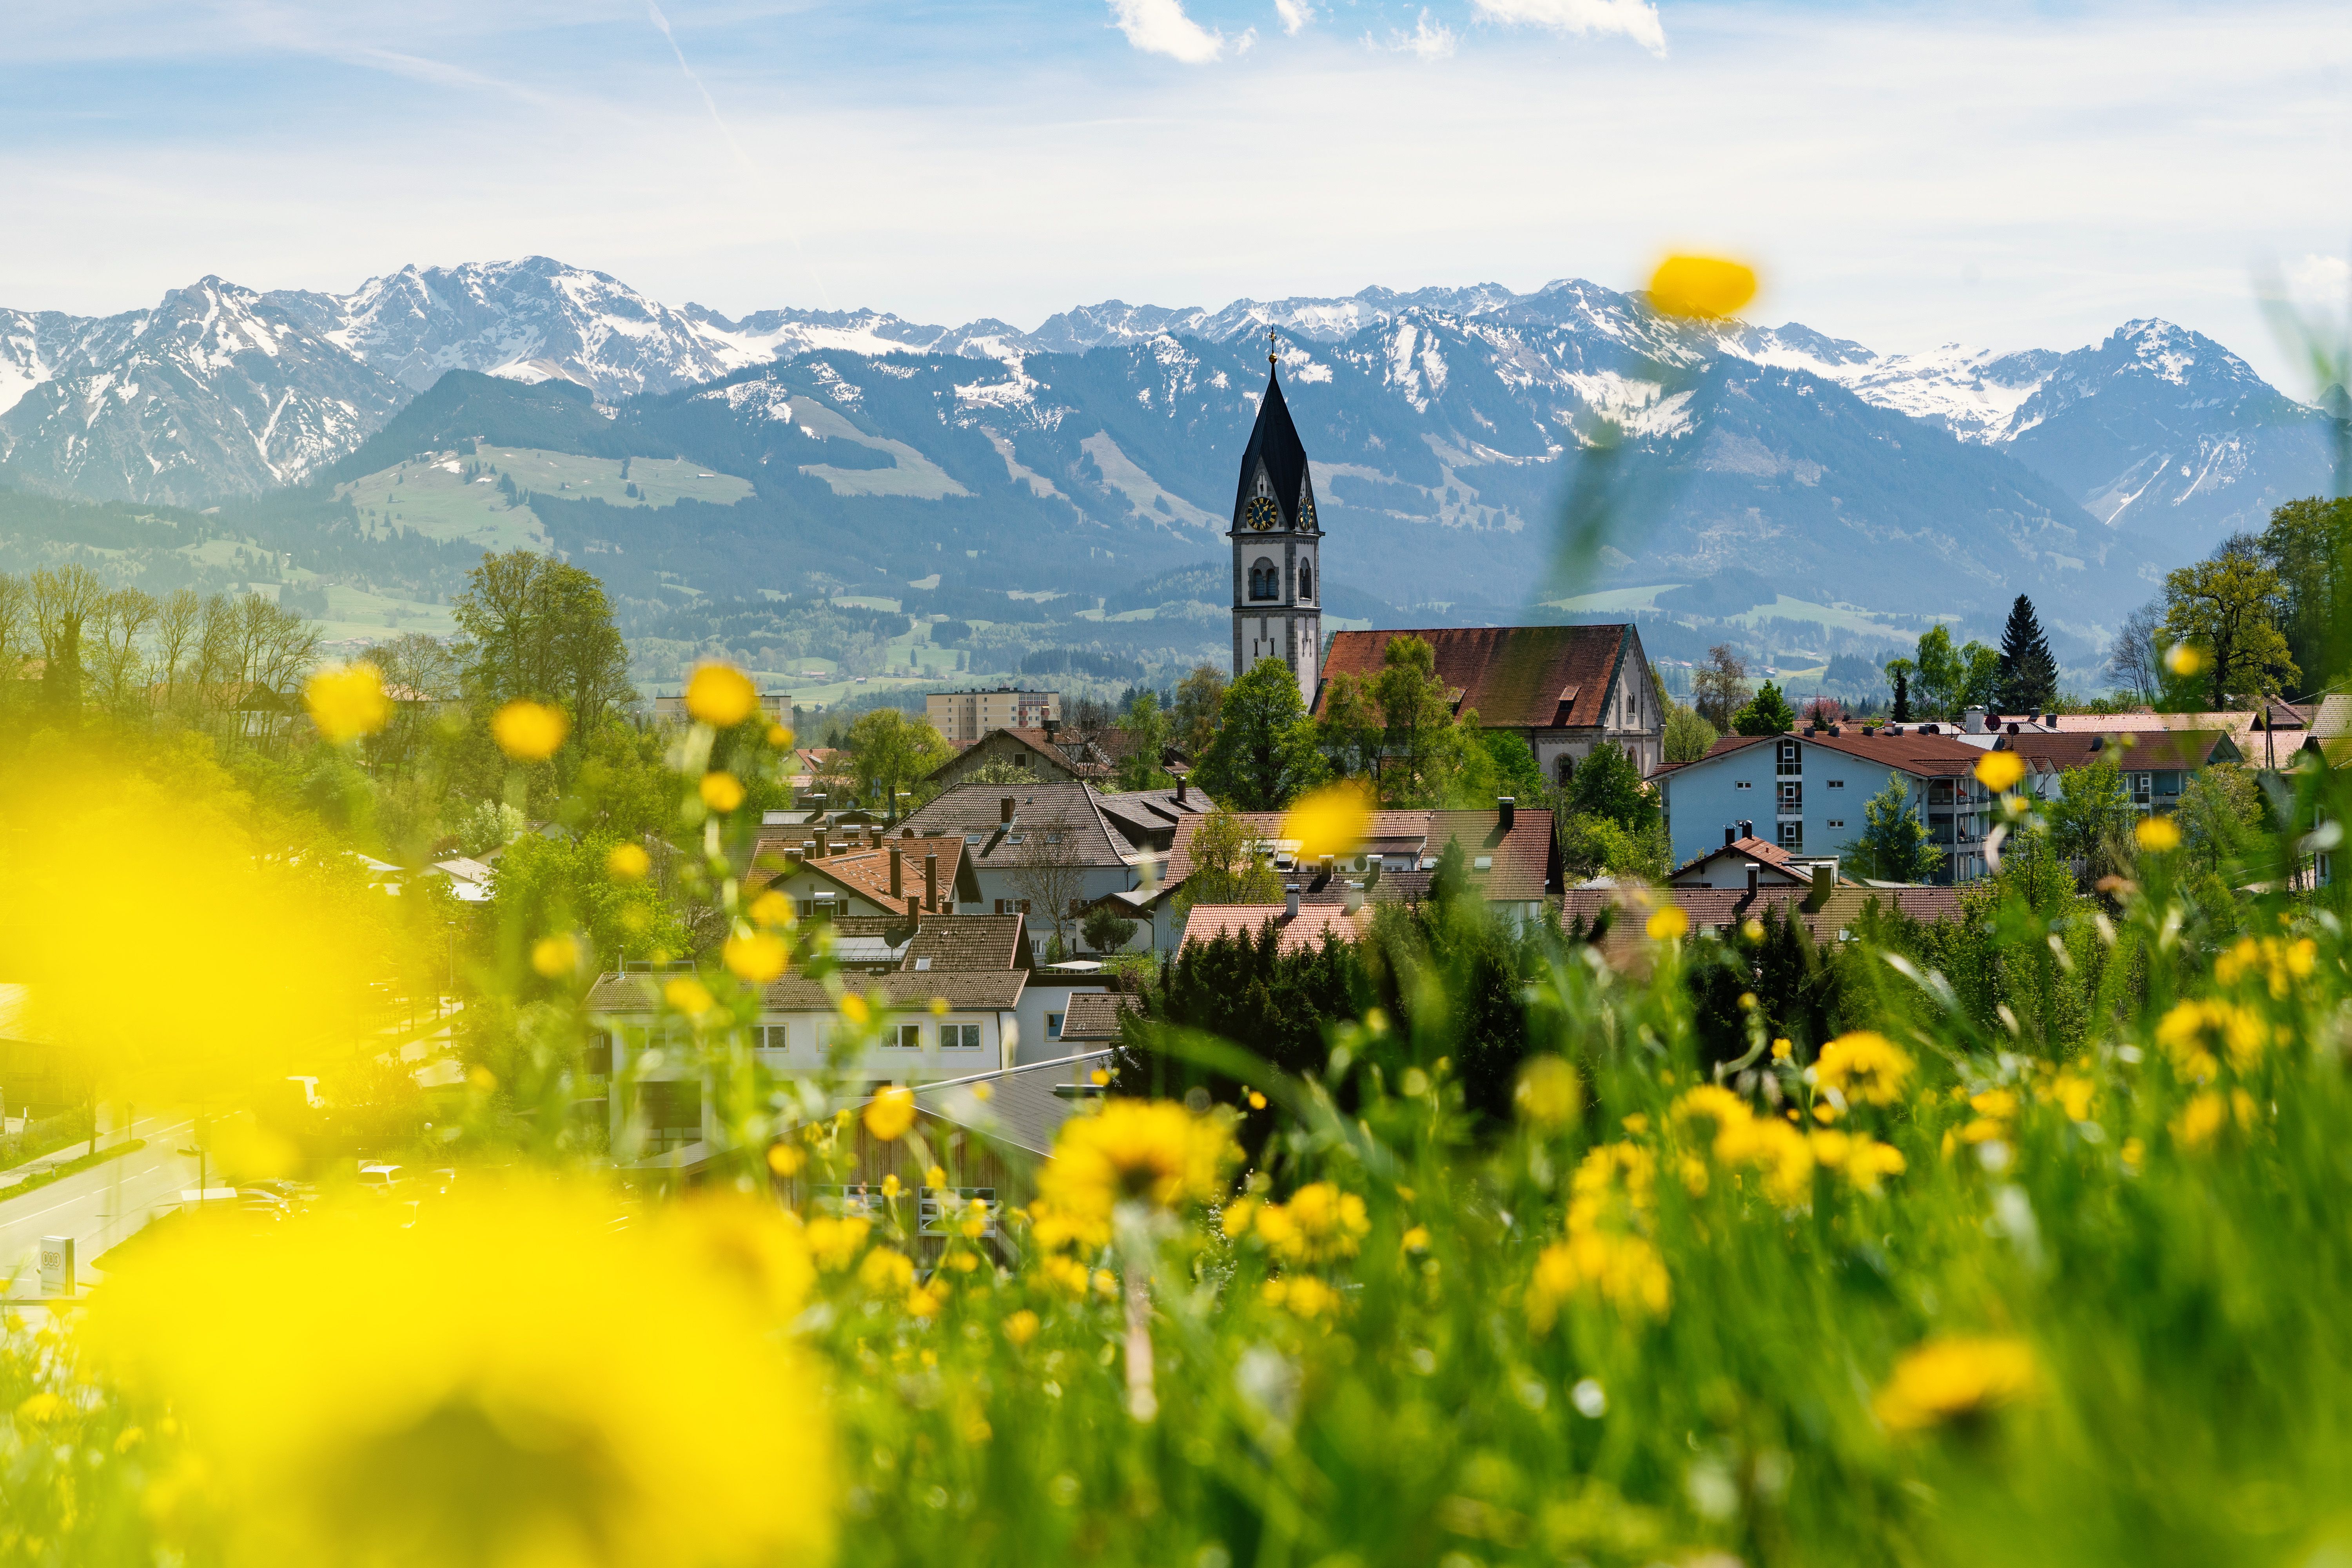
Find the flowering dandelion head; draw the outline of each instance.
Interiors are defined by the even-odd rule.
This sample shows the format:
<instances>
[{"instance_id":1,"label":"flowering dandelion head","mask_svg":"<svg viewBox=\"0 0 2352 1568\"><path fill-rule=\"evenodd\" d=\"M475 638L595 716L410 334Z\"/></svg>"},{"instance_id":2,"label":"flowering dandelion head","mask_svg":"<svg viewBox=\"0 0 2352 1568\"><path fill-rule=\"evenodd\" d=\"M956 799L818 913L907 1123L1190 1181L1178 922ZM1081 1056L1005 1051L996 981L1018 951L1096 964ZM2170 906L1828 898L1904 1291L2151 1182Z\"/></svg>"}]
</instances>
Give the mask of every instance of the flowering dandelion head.
<instances>
[{"instance_id":1,"label":"flowering dandelion head","mask_svg":"<svg viewBox=\"0 0 2352 1568\"><path fill-rule=\"evenodd\" d=\"M1847 1100L1880 1106L1896 1104L1914 1066L1911 1057L1875 1031L1857 1031L1838 1037L1822 1048L1815 1068L1818 1081L1822 1087L1839 1089Z\"/></svg>"},{"instance_id":2,"label":"flowering dandelion head","mask_svg":"<svg viewBox=\"0 0 2352 1568\"><path fill-rule=\"evenodd\" d=\"M1991 751L1983 755L1974 766L1974 774L1979 783L1996 795L2004 794L2014 788L2025 773L2025 763L2015 752L2007 751Z\"/></svg>"},{"instance_id":3,"label":"flowering dandelion head","mask_svg":"<svg viewBox=\"0 0 2352 1568\"><path fill-rule=\"evenodd\" d=\"M732 812L741 805L746 795L745 787L736 776L725 771L713 771L703 775L698 785L698 797L709 810L722 815Z\"/></svg>"},{"instance_id":4,"label":"flowering dandelion head","mask_svg":"<svg viewBox=\"0 0 2352 1568\"><path fill-rule=\"evenodd\" d=\"M520 762L540 762L550 758L561 746L569 731L570 719L562 708L526 700L509 701L493 715L491 725L494 741L508 756Z\"/></svg>"},{"instance_id":5,"label":"flowering dandelion head","mask_svg":"<svg viewBox=\"0 0 2352 1568\"><path fill-rule=\"evenodd\" d=\"M753 900L747 911L751 920L761 926L776 929L789 929L797 922L791 899L782 892L772 889L761 894Z\"/></svg>"},{"instance_id":6,"label":"flowering dandelion head","mask_svg":"<svg viewBox=\"0 0 2352 1568\"><path fill-rule=\"evenodd\" d=\"M1659 909L1650 915L1645 924L1645 931L1652 941L1662 942L1678 940L1685 936L1690 929L1687 914L1679 906L1669 904Z\"/></svg>"},{"instance_id":7,"label":"flowering dandelion head","mask_svg":"<svg viewBox=\"0 0 2352 1568\"><path fill-rule=\"evenodd\" d=\"M783 939L765 931L752 931L730 934L722 947L722 963L738 978L751 984L764 984L782 977L788 964L789 950Z\"/></svg>"},{"instance_id":8,"label":"flowering dandelion head","mask_svg":"<svg viewBox=\"0 0 2352 1568\"><path fill-rule=\"evenodd\" d=\"M1951 1336L1929 1341L1906 1353L1874 1403L1880 1420L1893 1431L1909 1431L1979 1417L2030 1394L2037 1379L2032 1350L2016 1339Z\"/></svg>"},{"instance_id":9,"label":"flowering dandelion head","mask_svg":"<svg viewBox=\"0 0 2352 1568\"><path fill-rule=\"evenodd\" d=\"M667 981L663 991L664 1001L673 1009L692 1018L698 1018L715 1009L715 1001L709 988L700 981L691 976L679 976Z\"/></svg>"},{"instance_id":10,"label":"flowering dandelion head","mask_svg":"<svg viewBox=\"0 0 2352 1568\"><path fill-rule=\"evenodd\" d=\"M1522 1116L1531 1124L1545 1131L1565 1127L1576 1115L1581 1104L1581 1089L1573 1067L1559 1056L1548 1054L1533 1058L1522 1071L1514 1096Z\"/></svg>"},{"instance_id":11,"label":"flowering dandelion head","mask_svg":"<svg viewBox=\"0 0 2352 1568\"><path fill-rule=\"evenodd\" d=\"M715 729L731 729L751 716L758 709L758 693L752 682L741 670L724 664L706 663L697 668L688 679L685 694L686 708L692 718Z\"/></svg>"},{"instance_id":12,"label":"flowering dandelion head","mask_svg":"<svg viewBox=\"0 0 2352 1568\"><path fill-rule=\"evenodd\" d=\"M1362 842L1370 823L1370 803L1365 792L1354 784L1341 784L1317 790L1299 799L1284 816L1282 837L1297 841L1298 854L1308 858L1351 854Z\"/></svg>"},{"instance_id":13,"label":"flowering dandelion head","mask_svg":"<svg viewBox=\"0 0 2352 1568\"><path fill-rule=\"evenodd\" d=\"M865 1128L870 1135L883 1142L893 1142L904 1135L913 1125L916 1113L914 1094L911 1089L902 1086L887 1086L878 1090L865 1107L863 1118Z\"/></svg>"},{"instance_id":14,"label":"flowering dandelion head","mask_svg":"<svg viewBox=\"0 0 2352 1568\"><path fill-rule=\"evenodd\" d=\"M635 881L643 879L650 871L650 857L641 845L632 842L625 842L613 847L606 856L606 872L616 880Z\"/></svg>"},{"instance_id":15,"label":"flowering dandelion head","mask_svg":"<svg viewBox=\"0 0 2352 1568\"><path fill-rule=\"evenodd\" d=\"M1039 1193L1055 1210L1106 1223L1120 1202L1136 1202L1164 1209L1215 1197L1224 1173L1237 1156L1223 1115L1196 1115L1174 1102L1111 1100L1095 1114L1072 1118L1060 1129L1052 1160L1038 1175Z\"/></svg>"},{"instance_id":16,"label":"flowering dandelion head","mask_svg":"<svg viewBox=\"0 0 2352 1568\"><path fill-rule=\"evenodd\" d=\"M303 692L305 707L322 737L331 743L341 744L383 731L391 718L391 700L383 689L380 672L374 665L362 661L323 669L308 679Z\"/></svg>"},{"instance_id":17,"label":"flowering dandelion head","mask_svg":"<svg viewBox=\"0 0 2352 1568\"><path fill-rule=\"evenodd\" d=\"M1758 292L1758 278L1753 269L1744 264L1715 258L1678 254L1670 256L1654 269L1649 283L1650 302L1660 314L1685 320L1714 321L1731 317L1749 303Z\"/></svg>"},{"instance_id":18,"label":"flowering dandelion head","mask_svg":"<svg viewBox=\"0 0 2352 1568\"><path fill-rule=\"evenodd\" d=\"M2175 677L2185 679L2195 675L2202 668L2205 661L2201 652L2192 645L2184 642L2175 644L2167 649L2163 657L2163 663L2167 670Z\"/></svg>"},{"instance_id":19,"label":"flowering dandelion head","mask_svg":"<svg viewBox=\"0 0 2352 1568\"><path fill-rule=\"evenodd\" d=\"M543 978L557 979L574 973L581 963L582 950L576 938L568 932L559 932L541 938L533 944L530 958L532 969Z\"/></svg>"},{"instance_id":20,"label":"flowering dandelion head","mask_svg":"<svg viewBox=\"0 0 2352 1568\"><path fill-rule=\"evenodd\" d=\"M2177 849L2182 841L2179 826L2168 816L2152 816L2144 819L2137 826L2134 836L2138 847L2145 852L2162 854Z\"/></svg>"}]
</instances>

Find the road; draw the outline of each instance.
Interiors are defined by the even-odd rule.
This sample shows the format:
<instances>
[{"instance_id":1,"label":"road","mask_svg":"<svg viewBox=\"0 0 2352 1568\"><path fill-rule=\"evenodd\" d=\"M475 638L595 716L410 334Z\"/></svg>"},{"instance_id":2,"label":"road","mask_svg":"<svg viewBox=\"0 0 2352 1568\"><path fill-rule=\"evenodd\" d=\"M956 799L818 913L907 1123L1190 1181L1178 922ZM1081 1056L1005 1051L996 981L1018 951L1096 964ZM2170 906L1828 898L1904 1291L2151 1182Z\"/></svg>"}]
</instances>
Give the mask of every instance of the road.
<instances>
[{"instance_id":1,"label":"road","mask_svg":"<svg viewBox=\"0 0 2352 1568\"><path fill-rule=\"evenodd\" d=\"M194 1127L191 1121L158 1118L138 1121L131 1133L147 1141L147 1147L61 1179L19 1197L0 1199L0 1279L9 1298L38 1294L37 1246L44 1236L70 1236L76 1240L78 1267L87 1283L89 1260L143 1226L157 1211L177 1207L181 1193L197 1185L197 1162L174 1152L188 1145Z\"/></svg>"}]
</instances>

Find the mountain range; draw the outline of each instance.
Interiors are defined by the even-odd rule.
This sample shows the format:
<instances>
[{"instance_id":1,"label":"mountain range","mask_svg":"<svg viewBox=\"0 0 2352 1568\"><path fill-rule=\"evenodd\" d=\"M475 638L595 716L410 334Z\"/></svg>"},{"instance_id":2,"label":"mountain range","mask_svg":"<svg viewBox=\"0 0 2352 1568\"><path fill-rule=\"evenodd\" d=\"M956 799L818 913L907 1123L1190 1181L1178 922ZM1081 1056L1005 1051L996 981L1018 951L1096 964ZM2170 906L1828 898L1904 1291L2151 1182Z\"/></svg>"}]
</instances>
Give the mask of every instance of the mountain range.
<instances>
[{"instance_id":1,"label":"mountain range","mask_svg":"<svg viewBox=\"0 0 2352 1568\"><path fill-rule=\"evenodd\" d=\"M1009 588L1060 592L1075 544L1144 569L1214 560L1272 331L1333 531L1359 547L1328 562L1334 584L1391 606L1463 602L1505 613L1542 593L1620 596L1738 572L1788 597L1895 614L1988 616L2029 591L2085 637L2149 595L2162 572L2328 482L2328 419L2271 387L2228 349L2177 324L2138 320L2075 352L1883 353L1793 324L1695 330L1656 318L1640 298L1568 279L1524 294L1493 284L1174 309L1112 301L1060 312L1028 332L994 320L931 326L877 311L766 310L740 318L654 301L607 275L540 258L398 271L344 293L251 290L209 277L142 310L101 319L0 310L0 483L58 494L191 507L321 486L453 371L583 388L622 443L740 476L754 492L731 510L694 502L664 510L657 550L699 563L672 578L742 580L727 549L757 550L776 587L904 574L959 538L972 573ZM1604 524L1568 560L1554 525L1566 497L1601 495ZM600 501L539 506L561 544Z\"/></svg>"}]
</instances>

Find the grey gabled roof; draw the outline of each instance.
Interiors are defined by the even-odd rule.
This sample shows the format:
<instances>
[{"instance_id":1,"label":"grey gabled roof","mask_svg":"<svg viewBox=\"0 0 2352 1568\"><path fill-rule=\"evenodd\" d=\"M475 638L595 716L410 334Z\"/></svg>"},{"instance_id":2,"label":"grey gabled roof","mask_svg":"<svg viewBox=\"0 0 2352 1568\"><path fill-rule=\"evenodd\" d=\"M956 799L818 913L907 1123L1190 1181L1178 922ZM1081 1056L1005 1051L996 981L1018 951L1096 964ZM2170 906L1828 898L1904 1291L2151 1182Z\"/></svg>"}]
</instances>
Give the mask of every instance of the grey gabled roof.
<instances>
[{"instance_id":1,"label":"grey gabled roof","mask_svg":"<svg viewBox=\"0 0 2352 1568\"><path fill-rule=\"evenodd\" d=\"M1015 1067L1010 1069L913 1086L918 1108L1003 1143L1042 1156L1050 1154L1057 1130L1090 1096L1056 1094L1056 1087L1092 1090L1091 1072L1108 1067L1112 1052L1104 1050Z\"/></svg>"}]
</instances>

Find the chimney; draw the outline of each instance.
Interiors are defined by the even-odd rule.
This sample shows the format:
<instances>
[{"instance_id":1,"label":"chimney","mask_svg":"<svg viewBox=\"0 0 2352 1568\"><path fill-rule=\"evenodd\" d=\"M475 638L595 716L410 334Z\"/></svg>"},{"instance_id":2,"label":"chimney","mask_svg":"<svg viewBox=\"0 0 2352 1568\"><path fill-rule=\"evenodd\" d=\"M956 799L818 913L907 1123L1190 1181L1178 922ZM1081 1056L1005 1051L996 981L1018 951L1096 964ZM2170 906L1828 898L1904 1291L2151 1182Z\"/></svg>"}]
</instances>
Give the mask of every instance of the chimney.
<instances>
[{"instance_id":1,"label":"chimney","mask_svg":"<svg viewBox=\"0 0 2352 1568\"><path fill-rule=\"evenodd\" d=\"M924 903L926 908L935 912L940 910L938 892L938 856L935 852L926 853L924 866Z\"/></svg>"},{"instance_id":2,"label":"chimney","mask_svg":"<svg viewBox=\"0 0 2352 1568\"><path fill-rule=\"evenodd\" d=\"M1724 826L1724 843L1727 847L1733 846L1738 837L1737 824Z\"/></svg>"},{"instance_id":3,"label":"chimney","mask_svg":"<svg viewBox=\"0 0 2352 1568\"><path fill-rule=\"evenodd\" d=\"M2043 716L2045 726L2053 730L2058 727L2058 721L2060 716L2058 710L2052 710L2045 712Z\"/></svg>"},{"instance_id":4,"label":"chimney","mask_svg":"<svg viewBox=\"0 0 2352 1568\"><path fill-rule=\"evenodd\" d=\"M1188 788L1186 775L1181 773L1176 776L1175 790L1175 800L1180 805L1188 804Z\"/></svg>"},{"instance_id":5,"label":"chimney","mask_svg":"<svg viewBox=\"0 0 2352 1568\"><path fill-rule=\"evenodd\" d=\"M1983 733L1987 727L1987 713L1983 708L1971 707L1963 710L1962 727L1966 733Z\"/></svg>"},{"instance_id":6,"label":"chimney","mask_svg":"<svg viewBox=\"0 0 2352 1568\"><path fill-rule=\"evenodd\" d=\"M890 847L888 858L889 885L889 895L894 903L902 899L902 850L895 845Z\"/></svg>"},{"instance_id":7,"label":"chimney","mask_svg":"<svg viewBox=\"0 0 2352 1568\"><path fill-rule=\"evenodd\" d=\"M1811 886L1803 906L1809 910L1818 911L1826 904L1834 888L1835 875L1831 862L1816 862L1812 871Z\"/></svg>"},{"instance_id":8,"label":"chimney","mask_svg":"<svg viewBox=\"0 0 2352 1568\"><path fill-rule=\"evenodd\" d=\"M827 828L820 824L817 829L814 843L814 858L826 858L829 853L827 843Z\"/></svg>"},{"instance_id":9,"label":"chimney","mask_svg":"<svg viewBox=\"0 0 2352 1568\"><path fill-rule=\"evenodd\" d=\"M1059 725L1059 720L1048 714L1043 718L1043 727L1046 740L1049 744L1054 742Z\"/></svg>"},{"instance_id":10,"label":"chimney","mask_svg":"<svg viewBox=\"0 0 2352 1568\"><path fill-rule=\"evenodd\" d=\"M1514 795L1497 796L1498 826L1499 831L1507 834L1512 830L1515 823L1516 803Z\"/></svg>"},{"instance_id":11,"label":"chimney","mask_svg":"<svg viewBox=\"0 0 2352 1568\"><path fill-rule=\"evenodd\" d=\"M1755 898L1759 889L1759 868L1752 863L1748 866L1746 873L1746 886L1747 897L1751 900Z\"/></svg>"},{"instance_id":12,"label":"chimney","mask_svg":"<svg viewBox=\"0 0 2352 1568\"><path fill-rule=\"evenodd\" d=\"M910 924L919 928L921 901L916 895L908 894L904 898L908 917Z\"/></svg>"},{"instance_id":13,"label":"chimney","mask_svg":"<svg viewBox=\"0 0 2352 1568\"><path fill-rule=\"evenodd\" d=\"M1000 797L1000 825L1009 825L1013 821L1016 806L1016 797L1011 796Z\"/></svg>"},{"instance_id":14,"label":"chimney","mask_svg":"<svg viewBox=\"0 0 2352 1568\"><path fill-rule=\"evenodd\" d=\"M1755 834L1754 823L1752 819L1743 819L1738 823L1741 837L1753 837Z\"/></svg>"},{"instance_id":15,"label":"chimney","mask_svg":"<svg viewBox=\"0 0 2352 1568\"><path fill-rule=\"evenodd\" d=\"M1297 919L1300 909L1300 894L1297 883L1286 884L1285 916L1286 921Z\"/></svg>"},{"instance_id":16,"label":"chimney","mask_svg":"<svg viewBox=\"0 0 2352 1568\"><path fill-rule=\"evenodd\" d=\"M1833 737L1842 737L1842 725L1834 723L1829 727L1829 734Z\"/></svg>"},{"instance_id":17,"label":"chimney","mask_svg":"<svg viewBox=\"0 0 2352 1568\"><path fill-rule=\"evenodd\" d=\"M1350 880L1343 886L1343 910L1351 915L1360 910L1365 900L1364 884Z\"/></svg>"}]
</instances>

